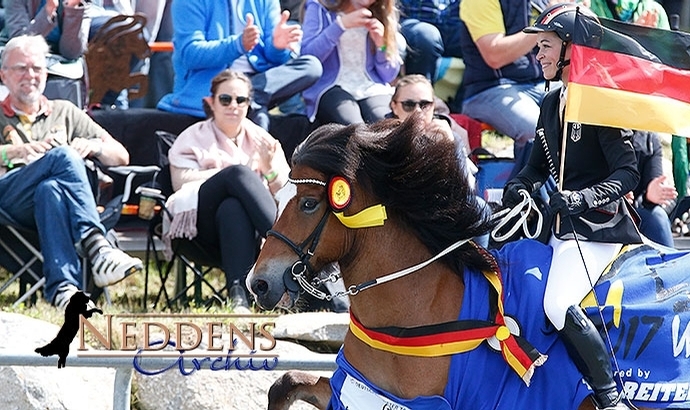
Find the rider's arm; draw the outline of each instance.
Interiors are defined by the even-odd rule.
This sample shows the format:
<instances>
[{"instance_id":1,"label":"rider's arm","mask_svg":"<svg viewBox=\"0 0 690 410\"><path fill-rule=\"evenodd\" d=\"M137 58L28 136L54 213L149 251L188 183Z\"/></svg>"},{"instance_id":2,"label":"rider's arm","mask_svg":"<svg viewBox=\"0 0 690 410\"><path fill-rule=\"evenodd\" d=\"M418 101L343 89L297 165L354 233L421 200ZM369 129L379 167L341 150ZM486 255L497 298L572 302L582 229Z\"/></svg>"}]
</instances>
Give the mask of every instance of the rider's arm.
<instances>
[{"instance_id":1,"label":"rider's arm","mask_svg":"<svg viewBox=\"0 0 690 410\"><path fill-rule=\"evenodd\" d=\"M594 208L615 201L634 189L638 184L640 176L637 166L637 160L631 140L633 131L607 127L598 127L599 142L606 159L608 166L613 172L602 181L588 188L581 190L583 197L589 208Z\"/></svg>"}]
</instances>

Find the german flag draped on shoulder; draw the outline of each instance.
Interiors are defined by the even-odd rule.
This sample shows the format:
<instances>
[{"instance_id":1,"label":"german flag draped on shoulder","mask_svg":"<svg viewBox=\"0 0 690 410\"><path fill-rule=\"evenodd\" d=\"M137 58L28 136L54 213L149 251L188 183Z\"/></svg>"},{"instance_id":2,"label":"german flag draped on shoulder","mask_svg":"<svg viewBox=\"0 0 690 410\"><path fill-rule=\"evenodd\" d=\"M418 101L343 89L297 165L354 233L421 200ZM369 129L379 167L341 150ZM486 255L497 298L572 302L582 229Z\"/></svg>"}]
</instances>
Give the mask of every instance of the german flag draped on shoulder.
<instances>
[{"instance_id":1,"label":"german flag draped on shoulder","mask_svg":"<svg viewBox=\"0 0 690 410\"><path fill-rule=\"evenodd\" d=\"M690 137L690 35L686 33L639 26L601 18L597 20L578 12L576 16L573 38L565 120L571 122L671 133Z\"/></svg>"}]
</instances>

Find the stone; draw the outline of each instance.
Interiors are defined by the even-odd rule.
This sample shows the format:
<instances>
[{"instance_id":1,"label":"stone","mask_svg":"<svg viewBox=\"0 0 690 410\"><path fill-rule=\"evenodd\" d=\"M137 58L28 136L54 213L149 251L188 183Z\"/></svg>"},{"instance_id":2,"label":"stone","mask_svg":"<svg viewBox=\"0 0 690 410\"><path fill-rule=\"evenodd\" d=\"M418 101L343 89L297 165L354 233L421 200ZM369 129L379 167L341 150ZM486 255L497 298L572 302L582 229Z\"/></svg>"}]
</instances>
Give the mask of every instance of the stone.
<instances>
[{"instance_id":1,"label":"stone","mask_svg":"<svg viewBox=\"0 0 690 410\"><path fill-rule=\"evenodd\" d=\"M349 313L319 312L306 312L279 316L275 321L275 328L272 334L276 339L292 340L311 343L316 342L320 344L328 346L333 350L337 350L342 344L349 327Z\"/></svg>"},{"instance_id":2,"label":"stone","mask_svg":"<svg viewBox=\"0 0 690 410\"><path fill-rule=\"evenodd\" d=\"M0 340L0 357L4 354L17 354L36 355L42 360L49 361L52 365L43 367L20 366L0 367L0 409L26 410L43 409L59 410L63 409L76 410L108 410L113 408L115 370L104 368L83 368L71 367L69 356L65 368L57 369L57 356L42 358L33 350L51 341L59 331L59 326L19 314L0 312L0 334L5 335ZM70 350L72 356L78 347L78 338L75 339Z\"/></svg>"},{"instance_id":3,"label":"stone","mask_svg":"<svg viewBox=\"0 0 690 410\"><path fill-rule=\"evenodd\" d=\"M176 369L172 369L160 374L151 376L135 372L136 401L148 410L191 409L219 410L223 409L267 409L267 393L272 383L282 375L284 371L250 370L228 370L212 371L207 368L186 376ZM276 346L271 352L283 357L316 357L314 353L303 347L293 343L278 341ZM304 402L299 402L292 406L290 410L303 410L314 409L314 407ZM314 374L329 377L332 372L314 372ZM258 338L256 343L261 343Z\"/></svg>"}]
</instances>

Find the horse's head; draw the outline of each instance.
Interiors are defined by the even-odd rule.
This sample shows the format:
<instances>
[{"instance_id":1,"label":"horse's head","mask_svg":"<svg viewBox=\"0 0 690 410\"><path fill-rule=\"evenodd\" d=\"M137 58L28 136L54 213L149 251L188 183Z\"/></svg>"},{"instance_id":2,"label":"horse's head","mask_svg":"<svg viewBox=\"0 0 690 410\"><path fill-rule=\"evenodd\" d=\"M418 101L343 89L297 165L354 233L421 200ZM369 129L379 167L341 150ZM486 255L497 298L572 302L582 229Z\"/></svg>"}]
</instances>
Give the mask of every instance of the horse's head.
<instances>
[{"instance_id":1,"label":"horse's head","mask_svg":"<svg viewBox=\"0 0 690 410\"><path fill-rule=\"evenodd\" d=\"M347 253L352 240L352 232L339 221L335 214L346 208L351 209L367 206L368 197L355 182L356 159L344 150L357 126L346 126L328 125L318 129L295 151L290 181L278 192L279 208L278 219L269 233L258 259L247 279L247 286L255 295L257 302L261 307L270 309L277 305L281 307L292 307L300 291L307 290L320 297L319 290L311 287L317 272L330 263L337 261Z\"/></svg>"},{"instance_id":2,"label":"horse's head","mask_svg":"<svg viewBox=\"0 0 690 410\"><path fill-rule=\"evenodd\" d=\"M428 249L427 254L435 254L460 239L475 236L487 230L487 214L477 203L464 173L463 161L458 162L454 143L436 126L425 126L420 116L414 116L402 123L396 120L383 121L372 125L327 125L315 130L293 153L291 179L278 196L281 200L280 213L247 280L247 284L261 307L270 309L276 306L291 307L300 292L306 291L317 297L321 296L315 288L315 273L331 262L339 262L346 286L368 280L367 274L379 274L373 269L347 269L355 265L363 265L364 253L380 259L381 255L364 248L391 246L397 240L393 230L417 237L419 247ZM454 266L469 253L461 249L442 259ZM386 229L372 228L382 226L387 217ZM373 259L368 268L380 262Z\"/></svg>"}]
</instances>

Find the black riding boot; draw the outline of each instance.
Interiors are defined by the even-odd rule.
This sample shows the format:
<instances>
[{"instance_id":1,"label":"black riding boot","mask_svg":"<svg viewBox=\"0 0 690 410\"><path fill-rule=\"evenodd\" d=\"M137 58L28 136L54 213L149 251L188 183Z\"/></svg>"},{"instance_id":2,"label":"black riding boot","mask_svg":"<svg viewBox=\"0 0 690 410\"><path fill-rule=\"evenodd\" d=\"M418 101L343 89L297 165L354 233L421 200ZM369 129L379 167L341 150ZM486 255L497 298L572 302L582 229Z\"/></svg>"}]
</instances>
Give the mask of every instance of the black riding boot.
<instances>
[{"instance_id":1,"label":"black riding boot","mask_svg":"<svg viewBox=\"0 0 690 410\"><path fill-rule=\"evenodd\" d=\"M618 392L614 379L609 354L601 337L594 325L591 321L578 306L572 306L567 310L564 328L559 333L566 346L570 356L594 392L593 399L596 408L600 410L619 410L630 408L621 402L621 396Z\"/></svg>"}]
</instances>

